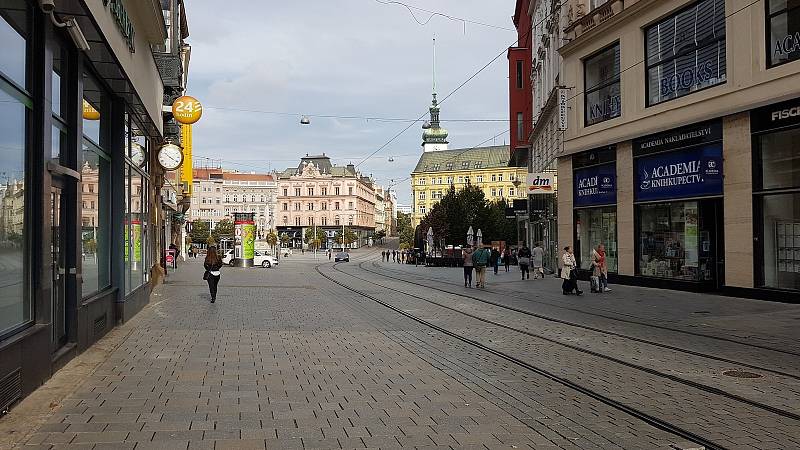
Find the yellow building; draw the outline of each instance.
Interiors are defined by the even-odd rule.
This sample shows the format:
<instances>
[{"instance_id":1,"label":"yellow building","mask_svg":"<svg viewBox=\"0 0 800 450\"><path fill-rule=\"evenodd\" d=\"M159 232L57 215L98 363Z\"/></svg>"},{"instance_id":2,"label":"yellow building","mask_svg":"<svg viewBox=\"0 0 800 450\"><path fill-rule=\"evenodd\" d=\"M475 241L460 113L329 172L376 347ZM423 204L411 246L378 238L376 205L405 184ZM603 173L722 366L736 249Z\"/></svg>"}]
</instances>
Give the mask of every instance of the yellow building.
<instances>
[{"instance_id":1,"label":"yellow building","mask_svg":"<svg viewBox=\"0 0 800 450\"><path fill-rule=\"evenodd\" d=\"M427 213L447 192L451 184L457 189L462 189L469 183L482 189L488 201L504 199L509 200L527 198L527 187L526 183L527 167L509 167L510 150L508 145L466 149L455 149L423 152L411 176L412 188L412 203L413 207L412 218L413 226L417 226Z\"/></svg>"}]
</instances>

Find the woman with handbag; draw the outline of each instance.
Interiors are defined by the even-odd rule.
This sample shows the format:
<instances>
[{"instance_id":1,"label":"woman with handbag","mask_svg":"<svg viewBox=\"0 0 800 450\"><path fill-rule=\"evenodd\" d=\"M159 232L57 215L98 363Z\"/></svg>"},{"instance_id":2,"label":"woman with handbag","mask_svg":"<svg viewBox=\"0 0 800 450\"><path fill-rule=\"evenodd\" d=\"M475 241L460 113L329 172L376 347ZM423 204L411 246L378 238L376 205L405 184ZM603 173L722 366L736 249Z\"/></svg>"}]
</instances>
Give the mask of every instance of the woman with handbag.
<instances>
[{"instance_id":1,"label":"woman with handbag","mask_svg":"<svg viewBox=\"0 0 800 450\"><path fill-rule=\"evenodd\" d=\"M562 288L562 292L564 295L568 295L575 291L576 295L580 296L584 293L578 288L576 266L577 265L573 250L570 246L564 247L564 253L562 257L562 261L563 267L561 271L561 278L563 279Z\"/></svg>"},{"instance_id":2,"label":"woman with handbag","mask_svg":"<svg viewBox=\"0 0 800 450\"><path fill-rule=\"evenodd\" d=\"M529 270L530 266L531 251L524 242L522 247L518 253L518 263L521 270L522 280L530 279L530 274Z\"/></svg>"},{"instance_id":3,"label":"woman with handbag","mask_svg":"<svg viewBox=\"0 0 800 450\"><path fill-rule=\"evenodd\" d=\"M208 250L204 263L205 272L203 278L208 282L211 298L211 303L215 303L218 285L221 275L220 269L223 265L223 263L217 252L217 248L211 245Z\"/></svg>"}]
</instances>

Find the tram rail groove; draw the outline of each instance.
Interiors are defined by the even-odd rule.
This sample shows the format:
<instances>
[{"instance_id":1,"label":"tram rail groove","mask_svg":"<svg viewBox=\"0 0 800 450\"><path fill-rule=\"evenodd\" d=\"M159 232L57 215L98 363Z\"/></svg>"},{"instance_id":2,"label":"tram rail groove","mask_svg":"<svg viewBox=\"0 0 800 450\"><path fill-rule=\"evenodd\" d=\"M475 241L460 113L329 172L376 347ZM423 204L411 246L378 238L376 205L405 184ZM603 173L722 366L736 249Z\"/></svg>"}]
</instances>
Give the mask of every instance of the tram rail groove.
<instances>
[{"instance_id":1,"label":"tram rail groove","mask_svg":"<svg viewBox=\"0 0 800 450\"><path fill-rule=\"evenodd\" d=\"M427 327L512 363L578 392L631 416L661 430L703 446L709 450L727 450L724 446L703 437L683 428L613 399L591 389L581 385L501 351L492 348L464 336L441 327L403 310L376 297L346 284L324 273L320 268L324 264L320 264L314 267L321 276L345 289L371 300L393 311ZM339 263L335 263L331 267L338 272L347 275L352 275L337 269Z\"/></svg>"},{"instance_id":2,"label":"tram rail groove","mask_svg":"<svg viewBox=\"0 0 800 450\"><path fill-rule=\"evenodd\" d=\"M650 344L677 351L718 360L722 362L741 365L756 370L761 370L786 377L800 380L800 375L739 362L729 359L652 341L598 328L548 316L485 299L441 288L396 277L362 267L363 262L358 266L368 272L418 286L464 297L542 319L567 325ZM706 338L793 356L800 356L800 353L744 342L738 340L673 328L665 326L618 318L545 302L536 302L550 306L604 318L611 320L654 328L689 335ZM434 282L458 286L457 284L437 279L416 276ZM520 300L530 300L504 290L501 294L506 294ZM380 268L395 273L401 273L395 270ZM373 260L372 267L380 267Z\"/></svg>"},{"instance_id":3,"label":"tram rail groove","mask_svg":"<svg viewBox=\"0 0 800 450\"><path fill-rule=\"evenodd\" d=\"M720 396L781 416L800 421L800 414L752 400L742 396L728 392L722 389L686 379L654 369L643 366L595 351L586 349L551 338L527 331L466 312L414 294L409 294L371 280L359 277L353 274L343 271L337 267L333 267L336 271L365 282L379 286L393 291L437 306L491 325L538 339L585 354L606 360L637 370L709 393Z\"/></svg>"}]
</instances>

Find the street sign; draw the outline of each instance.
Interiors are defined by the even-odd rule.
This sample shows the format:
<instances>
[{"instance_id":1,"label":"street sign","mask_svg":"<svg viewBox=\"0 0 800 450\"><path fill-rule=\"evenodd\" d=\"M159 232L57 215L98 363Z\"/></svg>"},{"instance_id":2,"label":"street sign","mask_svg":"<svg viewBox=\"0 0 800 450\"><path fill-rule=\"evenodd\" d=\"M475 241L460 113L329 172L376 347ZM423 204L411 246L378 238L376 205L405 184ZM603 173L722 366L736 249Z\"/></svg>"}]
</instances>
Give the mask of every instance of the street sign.
<instances>
[{"instance_id":1,"label":"street sign","mask_svg":"<svg viewBox=\"0 0 800 450\"><path fill-rule=\"evenodd\" d=\"M567 116L568 112L567 101L568 101L567 92L567 88L559 88L558 97L558 131L563 131L567 130L568 122Z\"/></svg>"}]
</instances>

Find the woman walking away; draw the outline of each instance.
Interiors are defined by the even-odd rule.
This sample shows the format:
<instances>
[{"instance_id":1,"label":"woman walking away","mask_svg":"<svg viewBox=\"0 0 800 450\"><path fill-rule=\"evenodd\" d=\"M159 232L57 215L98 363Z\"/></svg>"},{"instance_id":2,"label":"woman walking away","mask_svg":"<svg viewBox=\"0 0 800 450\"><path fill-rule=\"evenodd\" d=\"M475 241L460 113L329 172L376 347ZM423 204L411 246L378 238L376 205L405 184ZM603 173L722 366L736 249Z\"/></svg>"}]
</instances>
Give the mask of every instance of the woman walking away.
<instances>
[{"instance_id":1,"label":"woman walking away","mask_svg":"<svg viewBox=\"0 0 800 450\"><path fill-rule=\"evenodd\" d=\"M544 278L544 270L543 266L544 256L544 250L542 246L541 242L537 242L535 247L531 253L531 265L534 271L534 280L538 277Z\"/></svg>"},{"instance_id":2,"label":"woman walking away","mask_svg":"<svg viewBox=\"0 0 800 450\"><path fill-rule=\"evenodd\" d=\"M597 285L597 292L599 293L612 291L608 287L608 272L606 254L604 244L600 243L596 249L592 251L593 271L593 276L597 277L598 282Z\"/></svg>"},{"instance_id":3,"label":"woman walking away","mask_svg":"<svg viewBox=\"0 0 800 450\"><path fill-rule=\"evenodd\" d=\"M570 246L564 247L564 252L562 259L563 267L561 271L561 278L563 279L562 288L562 293L565 295L569 295L574 290L577 295L582 295L583 293L578 287L577 280L576 261L573 250Z\"/></svg>"},{"instance_id":4,"label":"woman walking away","mask_svg":"<svg viewBox=\"0 0 800 450\"><path fill-rule=\"evenodd\" d=\"M505 271L508 272L510 271L511 253L510 248L506 247L503 255L505 268Z\"/></svg>"},{"instance_id":5,"label":"woman walking away","mask_svg":"<svg viewBox=\"0 0 800 450\"><path fill-rule=\"evenodd\" d=\"M530 279L530 271L529 271L531 255L531 251L524 242L522 248L518 252L517 257L519 265L522 275L522 280Z\"/></svg>"},{"instance_id":6,"label":"woman walking away","mask_svg":"<svg viewBox=\"0 0 800 450\"><path fill-rule=\"evenodd\" d=\"M462 252L463 261L464 277L464 286L472 288L472 273L474 265L472 259L473 250L472 250L471 246L466 246Z\"/></svg>"},{"instance_id":7,"label":"woman walking away","mask_svg":"<svg viewBox=\"0 0 800 450\"><path fill-rule=\"evenodd\" d=\"M501 255L499 251L495 248L492 248L490 254L490 263L493 268L494 272L494 275L498 275L499 262Z\"/></svg>"},{"instance_id":8,"label":"woman walking away","mask_svg":"<svg viewBox=\"0 0 800 450\"><path fill-rule=\"evenodd\" d=\"M216 247L210 246L208 250L204 263L205 272L203 278L208 282L211 298L211 303L215 303L217 291L217 289L221 274L220 270L223 265L221 258L218 255Z\"/></svg>"}]
</instances>

